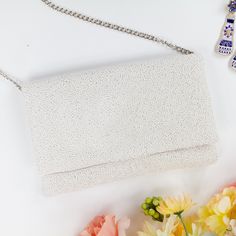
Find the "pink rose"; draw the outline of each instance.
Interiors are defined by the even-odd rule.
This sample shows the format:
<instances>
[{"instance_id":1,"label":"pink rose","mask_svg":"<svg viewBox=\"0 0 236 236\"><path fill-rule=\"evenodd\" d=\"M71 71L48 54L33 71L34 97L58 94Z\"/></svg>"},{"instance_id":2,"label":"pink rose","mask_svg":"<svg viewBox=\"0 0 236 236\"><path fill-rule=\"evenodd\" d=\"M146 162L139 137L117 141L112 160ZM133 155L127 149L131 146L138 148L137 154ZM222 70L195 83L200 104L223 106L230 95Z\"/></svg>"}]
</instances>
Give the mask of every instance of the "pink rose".
<instances>
[{"instance_id":1,"label":"pink rose","mask_svg":"<svg viewBox=\"0 0 236 236\"><path fill-rule=\"evenodd\" d=\"M79 234L79 236L125 236L125 230L128 229L129 225L130 225L130 221L128 218L124 218L118 221L116 221L116 217L111 215L106 215L108 216L98 216L94 218L84 230L84 231Z\"/></svg>"}]
</instances>

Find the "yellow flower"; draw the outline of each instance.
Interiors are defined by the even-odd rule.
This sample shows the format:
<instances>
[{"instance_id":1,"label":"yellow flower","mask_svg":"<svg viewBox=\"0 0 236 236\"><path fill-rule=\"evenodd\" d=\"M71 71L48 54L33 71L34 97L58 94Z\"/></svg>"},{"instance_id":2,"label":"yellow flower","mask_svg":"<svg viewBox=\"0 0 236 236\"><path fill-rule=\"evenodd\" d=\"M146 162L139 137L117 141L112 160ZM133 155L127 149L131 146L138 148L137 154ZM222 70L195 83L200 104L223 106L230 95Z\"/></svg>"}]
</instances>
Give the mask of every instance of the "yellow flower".
<instances>
[{"instance_id":1,"label":"yellow flower","mask_svg":"<svg viewBox=\"0 0 236 236\"><path fill-rule=\"evenodd\" d=\"M177 220L177 217L172 215L173 216L171 216L166 220L165 221L163 227L163 229L161 230L157 230L157 236L182 236L182 233L181 235L179 234L175 234L178 232L176 231L179 224Z\"/></svg>"},{"instance_id":2,"label":"yellow flower","mask_svg":"<svg viewBox=\"0 0 236 236\"><path fill-rule=\"evenodd\" d=\"M231 208L229 212L229 215L230 219L236 219L236 187L228 187L230 188L226 188L224 189L222 194L225 196L228 196L230 198L231 204Z\"/></svg>"},{"instance_id":3,"label":"yellow flower","mask_svg":"<svg viewBox=\"0 0 236 236\"><path fill-rule=\"evenodd\" d=\"M160 229L156 229L154 226L147 222L146 221L143 228L143 232L139 231L138 234L138 236L185 236L184 229L182 225L176 216L173 215L168 218L165 218L164 222L162 224L162 228Z\"/></svg>"},{"instance_id":4,"label":"yellow flower","mask_svg":"<svg viewBox=\"0 0 236 236\"><path fill-rule=\"evenodd\" d=\"M184 228L182 224L180 223L179 223L176 228L174 232L174 235L177 236L186 236Z\"/></svg>"},{"instance_id":5,"label":"yellow flower","mask_svg":"<svg viewBox=\"0 0 236 236\"><path fill-rule=\"evenodd\" d=\"M236 187L230 187L223 189L222 194L222 195L230 197L231 201L234 201L236 198Z\"/></svg>"},{"instance_id":6,"label":"yellow flower","mask_svg":"<svg viewBox=\"0 0 236 236\"><path fill-rule=\"evenodd\" d=\"M192 233L188 235L191 236L203 236L204 234L202 227L198 225L194 224L192 224Z\"/></svg>"},{"instance_id":7,"label":"yellow flower","mask_svg":"<svg viewBox=\"0 0 236 236\"><path fill-rule=\"evenodd\" d=\"M157 236L156 231L156 229L148 222L146 222L144 223L143 232L141 231L138 232L138 236Z\"/></svg>"},{"instance_id":8,"label":"yellow flower","mask_svg":"<svg viewBox=\"0 0 236 236\"><path fill-rule=\"evenodd\" d=\"M193 206L193 203L191 197L187 195L182 195L184 196L176 197L177 198L171 197L164 199L166 200L161 201L159 206L157 207L157 211L164 215L180 214L185 211L189 209Z\"/></svg>"},{"instance_id":9,"label":"yellow flower","mask_svg":"<svg viewBox=\"0 0 236 236\"><path fill-rule=\"evenodd\" d=\"M231 231L233 235L236 235L236 220L234 219L230 221Z\"/></svg>"},{"instance_id":10,"label":"yellow flower","mask_svg":"<svg viewBox=\"0 0 236 236\"><path fill-rule=\"evenodd\" d=\"M231 223L233 219L236 219L236 189L235 187L231 187L229 188L225 188L221 193L217 194L211 199L207 205L201 208L200 208L198 216L199 215L200 222L202 222L211 231L215 233L219 236L223 236L225 235L227 231L231 231L232 230Z\"/></svg>"},{"instance_id":11,"label":"yellow flower","mask_svg":"<svg viewBox=\"0 0 236 236\"><path fill-rule=\"evenodd\" d=\"M207 206L203 207L199 210L199 217L201 222L206 224L207 227L212 231L216 233L220 236L225 234L228 228L229 222L228 214L231 208L231 205L230 198L222 195L222 196L217 195L217 196L213 198Z\"/></svg>"}]
</instances>

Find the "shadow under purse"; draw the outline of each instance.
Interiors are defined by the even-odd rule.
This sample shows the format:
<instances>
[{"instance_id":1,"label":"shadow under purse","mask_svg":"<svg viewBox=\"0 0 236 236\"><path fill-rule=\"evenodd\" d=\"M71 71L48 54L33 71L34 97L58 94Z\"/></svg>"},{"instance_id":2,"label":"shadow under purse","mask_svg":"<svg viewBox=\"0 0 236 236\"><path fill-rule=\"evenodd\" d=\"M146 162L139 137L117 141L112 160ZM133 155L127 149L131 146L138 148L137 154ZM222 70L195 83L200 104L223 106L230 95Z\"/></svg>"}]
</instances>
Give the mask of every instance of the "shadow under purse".
<instances>
[{"instance_id":1,"label":"shadow under purse","mask_svg":"<svg viewBox=\"0 0 236 236\"><path fill-rule=\"evenodd\" d=\"M25 100L27 114L31 130L34 149L43 183L43 189L46 194L55 194L72 191L137 175L142 175L152 172L157 173L164 170L205 166L214 162L217 158L216 144L217 138L206 81L203 61L201 57L187 50L163 41L166 45L179 52L179 55L168 56L125 64L113 65L89 70L43 78L41 80L24 82L19 83L2 73L3 77L11 81L21 90ZM150 35L142 34L155 39L159 39Z\"/></svg>"}]
</instances>

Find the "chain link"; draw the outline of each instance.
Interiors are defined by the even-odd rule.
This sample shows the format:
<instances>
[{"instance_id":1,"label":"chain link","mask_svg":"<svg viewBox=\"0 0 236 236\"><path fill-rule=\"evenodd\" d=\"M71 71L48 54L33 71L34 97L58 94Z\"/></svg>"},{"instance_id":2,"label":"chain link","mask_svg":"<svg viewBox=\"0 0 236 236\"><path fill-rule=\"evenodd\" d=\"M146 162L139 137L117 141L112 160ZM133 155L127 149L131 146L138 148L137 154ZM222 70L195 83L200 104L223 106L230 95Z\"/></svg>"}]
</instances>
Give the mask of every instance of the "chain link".
<instances>
[{"instance_id":1,"label":"chain link","mask_svg":"<svg viewBox=\"0 0 236 236\"><path fill-rule=\"evenodd\" d=\"M2 71L0 69L0 76L1 76L5 79L9 81L13 84L15 85L16 88L17 86L17 90L18 88L21 92L22 88L21 85L16 81L10 77Z\"/></svg>"},{"instance_id":2,"label":"chain link","mask_svg":"<svg viewBox=\"0 0 236 236\"><path fill-rule=\"evenodd\" d=\"M68 8L61 7L57 5L51 1L47 0L40 0L44 3L49 7L54 10L59 12L76 18L94 24L107 28L125 33L138 37L152 41L156 43L159 43L168 47L178 52L179 53L186 55L193 54L193 52L187 49L186 49L174 44L155 36L141 32L128 28L115 24L110 23L105 21L84 15L78 12L67 9ZM23 90L20 84L16 81L0 70L0 75L5 79L9 81L15 85L19 90Z\"/></svg>"},{"instance_id":3,"label":"chain link","mask_svg":"<svg viewBox=\"0 0 236 236\"><path fill-rule=\"evenodd\" d=\"M54 10L59 12L76 18L84 21L88 22L107 28L125 33L138 37L146 39L152 41L156 43L159 43L168 47L182 54L188 55L189 54L193 54L193 52L189 50L174 44L155 36L141 32L128 28L115 24L110 23L102 20L87 16L75 11L73 11L55 4L54 2L47 0L40 0L44 3L49 7Z\"/></svg>"}]
</instances>

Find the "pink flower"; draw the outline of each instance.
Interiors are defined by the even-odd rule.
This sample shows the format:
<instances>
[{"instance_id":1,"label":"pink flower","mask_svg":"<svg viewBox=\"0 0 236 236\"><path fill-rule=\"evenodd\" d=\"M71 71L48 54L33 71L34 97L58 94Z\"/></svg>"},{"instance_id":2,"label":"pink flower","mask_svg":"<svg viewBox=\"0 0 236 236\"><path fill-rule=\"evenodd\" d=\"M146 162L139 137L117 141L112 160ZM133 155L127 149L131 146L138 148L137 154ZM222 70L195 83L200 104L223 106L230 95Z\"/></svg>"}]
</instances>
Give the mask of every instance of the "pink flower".
<instances>
[{"instance_id":1,"label":"pink flower","mask_svg":"<svg viewBox=\"0 0 236 236\"><path fill-rule=\"evenodd\" d=\"M84 231L79 234L79 236L123 236L127 235L125 233L126 229L128 229L130 224L130 220L128 218L124 218L118 221L116 221L116 217L111 215L106 215L108 216L98 216L94 218L84 230Z\"/></svg>"},{"instance_id":2,"label":"pink flower","mask_svg":"<svg viewBox=\"0 0 236 236\"><path fill-rule=\"evenodd\" d=\"M236 187L236 182L233 183L228 186L229 187Z\"/></svg>"},{"instance_id":3,"label":"pink flower","mask_svg":"<svg viewBox=\"0 0 236 236\"><path fill-rule=\"evenodd\" d=\"M226 185L220 189L219 188L219 192L223 192L225 190L223 189L230 188L236 188L236 182L232 182L232 183Z\"/></svg>"}]
</instances>

